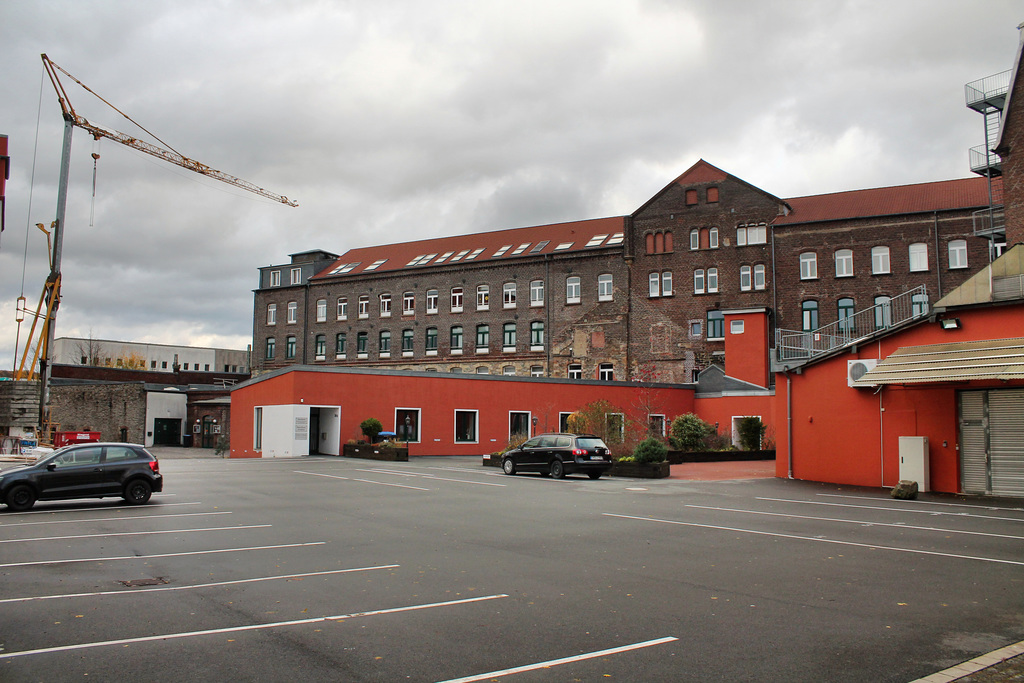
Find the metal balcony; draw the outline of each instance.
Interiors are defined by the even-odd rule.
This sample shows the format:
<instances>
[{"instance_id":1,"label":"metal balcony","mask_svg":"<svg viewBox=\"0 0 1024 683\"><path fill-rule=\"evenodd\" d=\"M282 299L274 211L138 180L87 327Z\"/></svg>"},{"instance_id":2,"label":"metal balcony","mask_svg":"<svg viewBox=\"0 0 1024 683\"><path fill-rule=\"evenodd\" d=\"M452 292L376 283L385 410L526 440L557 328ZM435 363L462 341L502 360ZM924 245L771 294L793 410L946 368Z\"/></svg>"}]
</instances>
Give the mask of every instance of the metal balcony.
<instances>
[{"instance_id":1,"label":"metal balcony","mask_svg":"<svg viewBox=\"0 0 1024 683\"><path fill-rule=\"evenodd\" d=\"M983 114L996 110L1001 111L1004 107L1010 84L1011 70L1007 70L970 83L965 85L965 100L968 107Z\"/></svg>"},{"instance_id":2,"label":"metal balcony","mask_svg":"<svg viewBox=\"0 0 1024 683\"><path fill-rule=\"evenodd\" d=\"M858 344L889 330L926 316L929 310L926 287L922 285L891 298L888 302L875 305L836 322L811 331L776 330L776 358L779 363L790 361L807 361L847 346Z\"/></svg>"}]
</instances>

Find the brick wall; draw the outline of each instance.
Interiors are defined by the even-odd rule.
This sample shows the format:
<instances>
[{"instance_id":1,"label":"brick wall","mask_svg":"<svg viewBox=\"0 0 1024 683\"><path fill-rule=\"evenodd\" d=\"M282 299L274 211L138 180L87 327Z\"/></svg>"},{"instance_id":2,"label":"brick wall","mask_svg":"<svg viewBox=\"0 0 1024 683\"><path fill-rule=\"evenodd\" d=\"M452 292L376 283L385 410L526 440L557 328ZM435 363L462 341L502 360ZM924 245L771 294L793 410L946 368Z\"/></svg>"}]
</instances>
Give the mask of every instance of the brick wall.
<instances>
[{"instance_id":1,"label":"brick wall","mask_svg":"<svg viewBox=\"0 0 1024 683\"><path fill-rule=\"evenodd\" d=\"M109 441L125 440L134 443L145 443L146 393L142 383L119 383L64 386L51 386L51 420L59 431L100 431L102 440Z\"/></svg>"},{"instance_id":2,"label":"brick wall","mask_svg":"<svg viewBox=\"0 0 1024 683\"><path fill-rule=\"evenodd\" d=\"M1015 82L1012 84L1013 94L1009 101L1010 107L1003 115L1004 129L1000 147L998 151L1002 157L1004 202L1006 226L1006 240L1008 246L1024 242L1024 69L1018 69Z\"/></svg>"}]
</instances>

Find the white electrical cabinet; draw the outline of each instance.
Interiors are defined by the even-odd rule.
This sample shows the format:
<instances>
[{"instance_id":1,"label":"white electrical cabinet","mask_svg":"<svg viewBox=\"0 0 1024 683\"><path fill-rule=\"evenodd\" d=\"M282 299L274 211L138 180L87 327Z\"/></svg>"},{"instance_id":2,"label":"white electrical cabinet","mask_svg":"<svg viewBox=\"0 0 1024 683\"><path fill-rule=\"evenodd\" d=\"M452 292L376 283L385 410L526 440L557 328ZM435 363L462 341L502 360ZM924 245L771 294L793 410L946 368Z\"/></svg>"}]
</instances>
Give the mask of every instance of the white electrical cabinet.
<instances>
[{"instance_id":1,"label":"white electrical cabinet","mask_svg":"<svg viewBox=\"0 0 1024 683\"><path fill-rule=\"evenodd\" d=\"M930 486L929 457L928 436L900 436L899 441L899 456L900 460L899 471L899 480L910 480L918 483L918 491L923 492L928 491Z\"/></svg>"}]
</instances>

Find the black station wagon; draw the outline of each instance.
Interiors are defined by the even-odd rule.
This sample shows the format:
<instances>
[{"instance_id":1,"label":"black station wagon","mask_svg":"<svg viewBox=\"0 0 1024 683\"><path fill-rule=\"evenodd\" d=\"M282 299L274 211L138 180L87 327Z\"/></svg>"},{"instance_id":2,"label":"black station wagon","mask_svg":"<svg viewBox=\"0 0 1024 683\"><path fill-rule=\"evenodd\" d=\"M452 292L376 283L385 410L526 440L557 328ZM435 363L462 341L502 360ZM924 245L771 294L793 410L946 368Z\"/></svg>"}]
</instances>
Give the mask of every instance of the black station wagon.
<instances>
[{"instance_id":1,"label":"black station wagon","mask_svg":"<svg viewBox=\"0 0 1024 683\"><path fill-rule=\"evenodd\" d=\"M610 450L600 438L594 435L585 435L555 433L536 436L504 454L502 458L502 467L505 474L514 475L518 471L534 471L557 478L573 473L585 473L592 479L598 479L611 468L612 463Z\"/></svg>"},{"instance_id":2,"label":"black station wagon","mask_svg":"<svg viewBox=\"0 0 1024 683\"><path fill-rule=\"evenodd\" d=\"M11 510L22 511L30 509L37 500L57 500L79 498L121 497L131 504L142 504L148 502L152 493L162 491L163 481L157 458L140 445L121 443L87 443L64 447L42 457L34 464L14 467L0 471L0 498Z\"/></svg>"}]
</instances>

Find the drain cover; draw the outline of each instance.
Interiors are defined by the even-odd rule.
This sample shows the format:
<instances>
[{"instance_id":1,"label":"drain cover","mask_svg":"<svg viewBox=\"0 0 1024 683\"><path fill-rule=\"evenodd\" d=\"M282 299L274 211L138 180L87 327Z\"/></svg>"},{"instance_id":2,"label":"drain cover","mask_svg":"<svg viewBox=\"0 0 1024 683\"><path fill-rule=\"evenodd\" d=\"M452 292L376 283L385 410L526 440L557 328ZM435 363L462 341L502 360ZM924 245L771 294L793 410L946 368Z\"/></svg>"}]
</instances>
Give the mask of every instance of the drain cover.
<instances>
[{"instance_id":1,"label":"drain cover","mask_svg":"<svg viewBox=\"0 0 1024 683\"><path fill-rule=\"evenodd\" d=\"M169 583L169 581L162 577L158 577L152 578L120 581L125 587L136 587L160 585Z\"/></svg>"}]
</instances>

